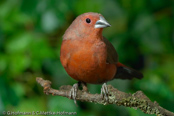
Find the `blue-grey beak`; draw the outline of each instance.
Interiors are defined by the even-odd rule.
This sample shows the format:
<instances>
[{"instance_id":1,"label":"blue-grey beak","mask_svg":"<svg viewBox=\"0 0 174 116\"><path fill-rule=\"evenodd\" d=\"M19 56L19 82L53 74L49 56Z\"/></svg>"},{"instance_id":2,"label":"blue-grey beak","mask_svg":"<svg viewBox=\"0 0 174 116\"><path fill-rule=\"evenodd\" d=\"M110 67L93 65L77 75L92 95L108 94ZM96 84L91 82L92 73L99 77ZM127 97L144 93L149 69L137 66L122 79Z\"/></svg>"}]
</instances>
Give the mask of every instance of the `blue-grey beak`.
<instances>
[{"instance_id":1,"label":"blue-grey beak","mask_svg":"<svg viewBox=\"0 0 174 116\"><path fill-rule=\"evenodd\" d=\"M100 19L96 22L95 27L96 28L104 28L112 26L107 22L103 16L100 16Z\"/></svg>"}]
</instances>

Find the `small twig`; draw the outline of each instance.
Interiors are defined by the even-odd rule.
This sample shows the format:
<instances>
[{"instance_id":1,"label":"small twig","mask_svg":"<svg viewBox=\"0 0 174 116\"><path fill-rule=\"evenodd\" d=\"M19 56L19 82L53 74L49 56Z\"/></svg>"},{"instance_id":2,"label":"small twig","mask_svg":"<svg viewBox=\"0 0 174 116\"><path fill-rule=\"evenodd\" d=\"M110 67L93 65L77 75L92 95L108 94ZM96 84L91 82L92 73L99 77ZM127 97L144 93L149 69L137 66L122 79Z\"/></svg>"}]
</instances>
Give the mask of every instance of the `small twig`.
<instances>
[{"instance_id":1,"label":"small twig","mask_svg":"<svg viewBox=\"0 0 174 116\"><path fill-rule=\"evenodd\" d=\"M108 104L115 104L119 106L132 107L137 109L138 108L147 114L155 114L159 116L174 116L174 113L167 110L158 105L158 104L155 100L154 104L142 91L137 91L136 93L132 94L125 93L118 90L112 86L110 85L108 85L109 97L109 99L107 103L100 94L92 94L85 92L81 90L78 90L77 95L77 100L83 101L96 103L105 105ZM61 96L69 98L69 94L72 87L73 86L68 85L64 86L66 85L60 87L59 90L52 89L51 86L51 82L47 80L43 80L42 78L37 77L36 80L44 89L44 93L48 95L49 94Z\"/></svg>"}]
</instances>

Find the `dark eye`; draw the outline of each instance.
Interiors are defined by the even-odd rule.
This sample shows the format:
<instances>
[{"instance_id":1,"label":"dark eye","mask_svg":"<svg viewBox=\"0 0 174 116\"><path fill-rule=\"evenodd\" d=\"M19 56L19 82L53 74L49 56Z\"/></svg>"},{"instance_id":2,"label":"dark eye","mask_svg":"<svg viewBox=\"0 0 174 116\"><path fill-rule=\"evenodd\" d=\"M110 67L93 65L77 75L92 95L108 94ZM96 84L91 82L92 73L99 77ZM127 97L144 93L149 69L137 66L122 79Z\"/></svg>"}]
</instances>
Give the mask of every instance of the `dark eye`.
<instances>
[{"instance_id":1,"label":"dark eye","mask_svg":"<svg viewBox=\"0 0 174 116\"><path fill-rule=\"evenodd\" d=\"M87 23L90 23L91 21L88 17L86 20Z\"/></svg>"}]
</instances>

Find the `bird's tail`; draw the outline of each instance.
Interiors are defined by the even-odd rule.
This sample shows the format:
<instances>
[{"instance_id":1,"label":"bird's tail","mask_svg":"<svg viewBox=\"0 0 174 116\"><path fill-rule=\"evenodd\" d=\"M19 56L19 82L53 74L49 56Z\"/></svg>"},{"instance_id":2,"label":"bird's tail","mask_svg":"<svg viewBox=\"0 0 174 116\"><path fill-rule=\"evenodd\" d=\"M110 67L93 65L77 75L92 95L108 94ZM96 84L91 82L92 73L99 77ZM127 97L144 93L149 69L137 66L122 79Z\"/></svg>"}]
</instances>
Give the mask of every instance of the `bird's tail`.
<instances>
[{"instance_id":1,"label":"bird's tail","mask_svg":"<svg viewBox=\"0 0 174 116\"><path fill-rule=\"evenodd\" d=\"M114 78L127 79L138 78L139 79L143 78L143 74L141 72L137 71L136 70L131 68L124 65L119 62L115 65L117 65L117 70L116 74Z\"/></svg>"}]
</instances>

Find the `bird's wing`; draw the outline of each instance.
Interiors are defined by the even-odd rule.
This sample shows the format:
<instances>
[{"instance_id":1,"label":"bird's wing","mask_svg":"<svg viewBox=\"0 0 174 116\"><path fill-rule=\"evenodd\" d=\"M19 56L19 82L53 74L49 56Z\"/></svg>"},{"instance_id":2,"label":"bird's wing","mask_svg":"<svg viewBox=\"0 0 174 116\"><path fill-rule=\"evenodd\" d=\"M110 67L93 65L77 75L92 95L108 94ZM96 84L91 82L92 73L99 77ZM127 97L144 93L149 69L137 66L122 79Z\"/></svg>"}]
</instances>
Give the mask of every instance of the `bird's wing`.
<instances>
[{"instance_id":1,"label":"bird's wing","mask_svg":"<svg viewBox=\"0 0 174 116\"><path fill-rule=\"evenodd\" d=\"M115 49L111 43L104 37L103 38L105 45L106 43L107 49L107 58L106 62L110 64L117 64L118 62L118 55Z\"/></svg>"}]
</instances>

